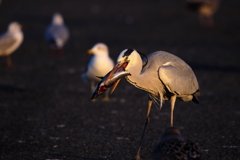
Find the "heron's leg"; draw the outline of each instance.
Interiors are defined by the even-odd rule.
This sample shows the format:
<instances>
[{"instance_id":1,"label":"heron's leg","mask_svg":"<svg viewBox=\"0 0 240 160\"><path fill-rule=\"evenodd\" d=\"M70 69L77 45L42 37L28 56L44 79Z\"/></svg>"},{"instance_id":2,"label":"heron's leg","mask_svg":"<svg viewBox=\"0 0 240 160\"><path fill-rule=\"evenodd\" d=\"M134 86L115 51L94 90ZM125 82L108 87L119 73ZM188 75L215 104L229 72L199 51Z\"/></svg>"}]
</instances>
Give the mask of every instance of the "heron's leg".
<instances>
[{"instance_id":1,"label":"heron's leg","mask_svg":"<svg viewBox=\"0 0 240 160\"><path fill-rule=\"evenodd\" d=\"M12 67L13 65L11 58L10 54L9 56L8 54L6 57L6 67Z\"/></svg>"},{"instance_id":2,"label":"heron's leg","mask_svg":"<svg viewBox=\"0 0 240 160\"><path fill-rule=\"evenodd\" d=\"M177 96L175 95L173 95L170 100L171 106L170 119L170 126L173 126L173 120L174 108Z\"/></svg>"},{"instance_id":3,"label":"heron's leg","mask_svg":"<svg viewBox=\"0 0 240 160\"><path fill-rule=\"evenodd\" d=\"M139 146L136 157L136 160L140 160L140 156L141 144L144 137L144 132L145 134L146 127L150 120L149 116L150 114L152 103L152 101L149 97L148 104L148 108L145 122L144 127L142 133L142 134Z\"/></svg>"}]
</instances>

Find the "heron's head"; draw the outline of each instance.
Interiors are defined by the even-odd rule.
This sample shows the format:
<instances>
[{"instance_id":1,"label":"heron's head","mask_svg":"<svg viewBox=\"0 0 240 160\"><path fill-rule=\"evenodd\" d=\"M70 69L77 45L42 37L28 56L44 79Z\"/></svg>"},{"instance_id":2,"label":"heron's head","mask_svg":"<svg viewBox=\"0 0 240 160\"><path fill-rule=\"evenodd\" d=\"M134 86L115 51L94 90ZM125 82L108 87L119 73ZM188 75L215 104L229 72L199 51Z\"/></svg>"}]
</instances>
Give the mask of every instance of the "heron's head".
<instances>
[{"instance_id":1,"label":"heron's head","mask_svg":"<svg viewBox=\"0 0 240 160\"><path fill-rule=\"evenodd\" d=\"M119 73L123 74L121 75L129 76L131 75L131 71L130 70L132 69L131 66L137 63L138 57L140 57L138 53L135 49L125 49L120 53L118 57L116 66L111 70L107 79L111 79L113 77L110 77ZM114 79L115 82L113 87L111 93L115 90L118 84L123 76L115 76L120 78L116 79Z\"/></svg>"},{"instance_id":2,"label":"heron's head","mask_svg":"<svg viewBox=\"0 0 240 160\"><path fill-rule=\"evenodd\" d=\"M136 61L137 61L139 56L138 52L134 49L126 49L122 51L119 55L117 61L117 66L120 68L122 68L122 70L126 71L130 70L128 69L132 67L131 66L137 63Z\"/></svg>"},{"instance_id":3,"label":"heron's head","mask_svg":"<svg viewBox=\"0 0 240 160\"><path fill-rule=\"evenodd\" d=\"M134 58L132 62L133 54L131 54L135 52L138 53L133 49L124 49L120 54L118 58L116 66L107 74L103 77L98 77L102 79L95 88L93 92L91 100L95 98L104 92L109 88L112 86L113 86L111 93L114 91L121 79L121 78L126 76L131 75L128 71L128 66L131 65L134 60ZM95 50L94 48L99 46L98 45L95 45L92 50L94 51Z\"/></svg>"},{"instance_id":4,"label":"heron's head","mask_svg":"<svg viewBox=\"0 0 240 160\"><path fill-rule=\"evenodd\" d=\"M87 51L87 54L102 55L108 55L108 48L106 44L102 43L99 43L95 44L92 48Z\"/></svg>"}]
</instances>

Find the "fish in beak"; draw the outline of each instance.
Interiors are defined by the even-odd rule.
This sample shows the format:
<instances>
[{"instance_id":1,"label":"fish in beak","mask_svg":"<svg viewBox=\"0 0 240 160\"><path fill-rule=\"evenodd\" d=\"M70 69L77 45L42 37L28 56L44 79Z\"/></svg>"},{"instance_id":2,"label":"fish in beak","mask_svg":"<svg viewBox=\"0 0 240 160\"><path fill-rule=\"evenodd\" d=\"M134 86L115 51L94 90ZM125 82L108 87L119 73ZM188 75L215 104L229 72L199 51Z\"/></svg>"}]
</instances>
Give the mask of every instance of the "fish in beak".
<instances>
[{"instance_id":1,"label":"fish in beak","mask_svg":"<svg viewBox=\"0 0 240 160\"><path fill-rule=\"evenodd\" d=\"M95 99L95 98L103 93L107 90L112 86L113 86L111 93L115 90L122 77L128 76L131 75L128 71L125 71L126 66L128 65L128 61L127 61L123 63L118 63L110 72L103 77L97 77L101 79L102 79L97 85L94 90L92 94L92 95L91 99Z\"/></svg>"}]
</instances>

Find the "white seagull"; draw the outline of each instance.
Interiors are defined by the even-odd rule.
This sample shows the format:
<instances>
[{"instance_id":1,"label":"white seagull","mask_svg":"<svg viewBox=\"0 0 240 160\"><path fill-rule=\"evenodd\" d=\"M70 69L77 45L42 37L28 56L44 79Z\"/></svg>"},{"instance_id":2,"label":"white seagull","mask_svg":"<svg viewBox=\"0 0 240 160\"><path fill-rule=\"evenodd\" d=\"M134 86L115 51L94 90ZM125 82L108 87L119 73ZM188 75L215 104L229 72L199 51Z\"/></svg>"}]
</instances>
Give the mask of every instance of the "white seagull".
<instances>
[{"instance_id":1,"label":"white seagull","mask_svg":"<svg viewBox=\"0 0 240 160\"><path fill-rule=\"evenodd\" d=\"M125 77L128 82L137 88L138 88L147 92L150 98L148 102L148 107L146 119L141 138L139 147L136 158L138 160L140 159L140 152L142 139L143 139L146 127L149 121L149 117L152 104L152 101L159 103L161 107L164 100L170 100L171 105L170 116L170 126L173 126L173 116L176 99L179 99L186 102L192 101L198 103L197 95L200 95L198 82L196 77L190 66L178 57L174 55L164 51L157 51L153 53L148 55L142 60L141 56L142 54L133 49L125 49L119 54L117 65L108 73L107 78L105 76L93 93L92 98L95 98L109 88L108 83L113 84L110 79L114 79L115 83L112 92L116 87L120 80L122 76L119 76L119 74L124 76L126 71L126 75ZM116 77L120 77L117 81Z\"/></svg>"},{"instance_id":2,"label":"white seagull","mask_svg":"<svg viewBox=\"0 0 240 160\"><path fill-rule=\"evenodd\" d=\"M196 160L200 160L200 152L198 147L197 144L181 136L180 130L174 127L168 127L164 132L160 140L155 146L152 153L152 160Z\"/></svg>"},{"instance_id":3,"label":"white seagull","mask_svg":"<svg viewBox=\"0 0 240 160\"><path fill-rule=\"evenodd\" d=\"M86 72L81 75L82 78L85 82L90 81L91 81L91 91L93 91L95 86L95 83L100 81L100 77L102 77L106 75L114 66L114 62L113 61L109 56L109 51L107 45L103 43L97 43L86 53L90 54L94 54L93 55L88 64L86 70ZM108 93L107 91L103 100L109 100Z\"/></svg>"},{"instance_id":4,"label":"white seagull","mask_svg":"<svg viewBox=\"0 0 240 160\"><path fill-rule=\"evenodd\" d=\"M63 48L67 41L69 37L69 32L67 27L65 26L63 18L61 14L59 13L55 13L53 16L51 24L50 24L46 30L45 35L45 40L49 43L50 47L50 53L53 57L54 55L54 50L58 50L58 53L61 57L64 53L63 52Z\"/></svg>"},{"instance_id":5,"label":"white seagull","mask_svg":"<svg viewBox=\"0 0 240 160\"><path fill-rule=\"evenodd\" d=\"M6 58L6 66L8 67L12 67L13 65L10 55L20 46L23 40L23 33L21 29L21 25L20 24L16 22L11 22L8 27L8 31L0 36L0 56L5 56Z\"/></svg>"}]
</instances>

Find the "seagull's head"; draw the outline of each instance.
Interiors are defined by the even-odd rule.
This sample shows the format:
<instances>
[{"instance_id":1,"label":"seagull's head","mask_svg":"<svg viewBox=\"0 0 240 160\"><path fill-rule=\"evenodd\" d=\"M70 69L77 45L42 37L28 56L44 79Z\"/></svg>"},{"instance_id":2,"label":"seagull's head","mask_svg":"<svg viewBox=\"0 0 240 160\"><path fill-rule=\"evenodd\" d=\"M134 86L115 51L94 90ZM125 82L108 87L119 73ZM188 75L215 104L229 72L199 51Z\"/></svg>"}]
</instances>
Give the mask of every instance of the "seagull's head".
<instances>
[{"instance_id":1,"label":"seagull's head","mask_svg":"<svg viewBox=\"0 0 240 160\"><path fill-rule=\"evenodd\" d=\"M58 25L62 25L64 22L62 15L60 13L56 13L53 15L52 24Z\"/></svg>"},{"instance_id":2,"label":"seagull's head","mask_svg":"<svg viewBox=\"0 0 240 160\"><path fill-rule=\"evenodd\" d=\"M99 43L95 44L92 48L87 51L87 54L102 55L108 55L108 48L106 44L102 43Z\"/></svg>"},{"instance_id":3,"label":"seagull's head","mask_svg":"<svg viewBox=\"0 0 240 160\"><path fill-rule=\"evenodd\" d=\"M9 24L8 29L10 32L21 31L22 26L17 22L13 22Z\"/></svg>"}]
</instances>

